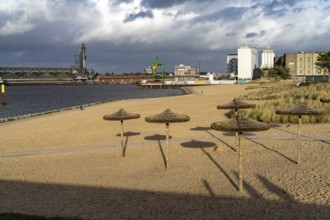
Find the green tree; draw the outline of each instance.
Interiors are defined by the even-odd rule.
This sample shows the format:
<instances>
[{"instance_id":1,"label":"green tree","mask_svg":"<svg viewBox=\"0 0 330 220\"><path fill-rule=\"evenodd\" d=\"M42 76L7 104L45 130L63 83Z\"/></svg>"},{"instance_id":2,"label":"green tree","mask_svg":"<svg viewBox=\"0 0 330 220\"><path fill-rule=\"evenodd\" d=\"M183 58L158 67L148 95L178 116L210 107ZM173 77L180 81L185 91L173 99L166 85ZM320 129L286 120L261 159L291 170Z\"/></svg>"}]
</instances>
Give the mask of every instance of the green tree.
<instances>
[{"instance_id":1,"label":"green tree","mask_svg":"<svg viewBox=\"0 0 330 220\"><path fill-rule=\"evenodd\" d=\"M285 67L278 66L274 66L273 68L268 69L268 75L270 78L274 78L289 79L290 77L289 69Z\"/></svg>"},{"instance_id":2,"label":"green tree","mask_svg":"<svg viewBox=\"0 0 330 220\"><path fill-rule=\"evenodd\" d=\"M323 68L327 70L328 74L330 74L330 51L326 51L328 52L319 52L319 55L316 62L315 61L315 65L319 67L319 68ZM329 77L329 82L330 80L330 75Z\"/></svg>"}]
</instances>

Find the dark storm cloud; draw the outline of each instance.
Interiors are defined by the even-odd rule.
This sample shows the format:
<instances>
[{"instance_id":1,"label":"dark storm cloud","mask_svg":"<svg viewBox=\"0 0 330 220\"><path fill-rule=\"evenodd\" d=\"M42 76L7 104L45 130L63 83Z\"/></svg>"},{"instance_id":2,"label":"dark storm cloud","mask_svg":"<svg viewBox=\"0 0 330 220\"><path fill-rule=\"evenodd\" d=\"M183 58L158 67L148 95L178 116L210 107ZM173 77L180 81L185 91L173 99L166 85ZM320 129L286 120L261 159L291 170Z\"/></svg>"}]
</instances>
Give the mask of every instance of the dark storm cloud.
<instances>
[{"instance_id":1,"label":"dark storm cloud","mask_svg":"<svg viewBox=\"0 0 330 220\"><path fill-rule=\"evenodd\" d=\"M285 16L287 12L289 12L291 10L297 13L299 13L305 8L301 7L295 7L295 5L302 1L296 0L272 0L274 1L258 2L251 7L253 9L261 9L263 14L265 15L265 16L278 18L279 17Z\"/></svg>"},{"instance_id":2,"label":"dark storm cloud","mask_svg":"<svg viewBox=\"0 0 330 220\"><path fill-rule=\"evenodd\" d=\"M237 33L235 32L229 32L224 35L227 37L233 37L237 35Z\"/></svg>"},{"instance_id":3,"label":"dark storm cloud","mask_svg":"<svg viewBox=\"0 0 330 220\"><path fill-rule=\"evenodd\" d=\"M130 3L134 1L132 0L111 0L113 1L110 0L108 1L113 3L111 4L117 5L121 3Z\"/></svg>"},{"instance_id":4,"label":"dark storm cloud","mask_svg":"<svg viewBox=\"0 0 330 220\"><path fill-rule=\"evenodd\" d=\"M245 38L253 38L258 36L261 37L265 35L266 33L266 31L264 30L260 31L259 33L255 32L250 32L245 35Z\"/></svg>"},{"instance_id":5,"label":"dark storm cloud","mask_svg":"<svg viewBox=\"0 0 330 220\"><path fill-rule=\"evenodd\" d=\"M185 2L189 2L189 0L143 0L141 3L141 5L149 8L166 8L170 7L174 5L178 5L183 3Z\"/></svg>"},{"instance_id":6,"label":"dark storm cloud","mask_svg":"<svg viewBox=\"0 0 330 220\"><path fill-rule=\"evenodd\" d=\"M14 50L45 50L53 47L57 47L59 45L66 45L70 44L71 40L74 36L77 33L78 29L73 27L63 29L63 27L66 27L66 22L62 21L57 21L59 22L54 22L50 25L47 23L40 22L36 28L31 31L27 32L23 34L19 34L4 36L0 36L0 46L1 50L7 50L5 51Z\"/></svg>"},{"instance_id":7,"label":"dark storm cloud","mask_svg":"<svg viewBox=\"0 0 330 220\"><path fill-rule=\"evenodd\" d=\"M195 21L194 22L216 21L219 20L227 21L232 20L237 20L241 19L244 14L247 10L247 8L245 7L229 7L222 9L212 13L204 15L193 20Z\"/></svg>"},{"instance_id":8,"label":"dark storm cloud","mask_svg":"<svg viewBox=\"0 0 330 220\"><path fill-rule=\"evenodd\" d=\"M251 33L247 33L245 36L245 38L252 38L258 36L258 33L254 32L249 32Z\"/></svg>"},{"instance_id":9,"label":"dark storm cloud","mask_svg":"<svg viewBox=\"0 0 330 220\"><path fill-rule=\"evenodd\" d=\"M134 13L128 14L124 20L124 22L131 22L139 18L153 18L154 16L152 12L153 11L141 11L137 13Z\"/></svg>"}]
</instances>

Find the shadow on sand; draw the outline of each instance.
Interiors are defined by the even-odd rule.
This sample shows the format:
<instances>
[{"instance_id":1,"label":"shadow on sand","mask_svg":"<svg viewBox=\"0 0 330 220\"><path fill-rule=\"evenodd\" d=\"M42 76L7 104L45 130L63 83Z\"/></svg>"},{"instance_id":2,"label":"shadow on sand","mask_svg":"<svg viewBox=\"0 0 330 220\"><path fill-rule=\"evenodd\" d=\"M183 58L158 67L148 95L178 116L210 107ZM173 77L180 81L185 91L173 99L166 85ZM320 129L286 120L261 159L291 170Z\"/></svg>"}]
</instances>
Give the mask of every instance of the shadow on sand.
<instances>
[{"instance_id":1,"label":"shadow on sand","mask_svg":"<svg viewBox=\"0 0 330 220\"><path fill-rule=\"evenodd\" d=\"M209 127L203 127L197 126L199 127L192 128L189 130L196 131L204 131L209 134L209 135L222 143L226 146L230 148L231 150L236 151L236 149L230 145L228 143L217 137L208 130L213 130Z\"/></svg>"},{"instance_id":2,"label":"shadow on sand","mask_svg":"<svg viewBox=\"0 0 330 220\"><path fill-rule=\"evenodd\" d=\"M125 138L124 149L123 155L126 155L127 146L128 140L128 138L132 136L136 136L142 134L139 132L133 132L129 131L127 132L126 132L123 134ZM119 138L121 134L120 133L116 135L118 136Z\"/></svg>"},{"instance_id":3,"label":"shadow on sand","mask_svg":"<svg viewBox=\"0 0 330 220\"><path fill-rule=\"evenodd\" d=\"M157 141L162 157L164 163L165 169L167 166L166 157L162 146L160 141L162 140L166 140L166 135L164 135L156 134L151 136L147 136L143 139L153 141ZM169 139L172 139L172 136L169 136Z\"/></svg>"},{"instance_id":4,"label":"shadow on sand","mask_svg":"<svg viewBox=\"0 0 330 220\"><path fill-rule=\"evenodd\" d=\"M238 186L225 170L212 156L209 152L207 152L204 148L217 146L213 142L209 142L199 141L193 140L189 142L182 143L181 146L185 147L194 148L200 148L202 151L210 160L226 177L233 186L238 190ZM204 185L209 192L210 192L210 188L204 181L203 183Z\"/></svg>"},{"instance_id":5,"label":"shadow on sand","mask_svg":"<svg viewBox=\"0 0 330 220\"><path fill-rule=\"evenodd\" d=\"M125 138L126 136L124 146L124 150L123 155L126 155L127 145L129 137L134 136L140 135L142 133L138 132L125 132L123 135ZM121 136L120 132L119 134L115 135L120 137Z\"/></svg>"},{"instance_id":6,"label":"shadow on sand","mask_svg":"<svg viewBox=\"0 0 330 220\"><path fill-rule=\"evenodd\" d=\"M306 204L297 202L289 195L285 193L280 187L275 185L263 176L257 176L264 185L270 192L280 196L281 200L275 201L267 200L261 196L249 198L250 197L236 197L216 196L211 187L217 187L210 185L205 178L202 182L209 192L209 196L197 195L192 195L185 193L172 193L147 191L74 185L26 182L18 181L0 180L0 192L1 196L0 213L17 213L44 216L52 216L79 217L83 219L327 219L330 215L330 206L324 206L313 204Z\"/></svg>"},{"instance_id":7,"label":"shadow on sand","mask_svg":"<svg viewBox=\"0 0 330 220\"><path fill-rule=\"evenodd\" d=\"M296 161L292 159L280 152L276 150L270 148L265 145L258 142L249 138L245 138L245 139L250 141L266 149L267 150L268 150L275 153L291 162L295 164L297 164L297 162Z\"/></svg>"}]
</instances>

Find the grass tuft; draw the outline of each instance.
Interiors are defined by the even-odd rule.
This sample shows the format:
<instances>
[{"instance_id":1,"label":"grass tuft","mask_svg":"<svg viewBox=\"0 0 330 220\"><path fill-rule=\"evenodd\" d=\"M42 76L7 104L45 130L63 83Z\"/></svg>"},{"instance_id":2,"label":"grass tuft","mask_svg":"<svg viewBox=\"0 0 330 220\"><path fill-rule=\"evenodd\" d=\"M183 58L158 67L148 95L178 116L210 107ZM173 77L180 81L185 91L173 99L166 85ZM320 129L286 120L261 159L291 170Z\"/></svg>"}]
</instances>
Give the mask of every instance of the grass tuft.
<instances>
[{"instance_id":1,"label":"grass tuft","mask_svg":"<svg viewBox=\"0 0 330 220\"><path fill-rule=\"evenodd\" d=\"M277 115L275 112L280 109L288 109L300 103L305 103L311 108L325 112L326 114L322 116L302 116L303 123L325 123L330 122L330 104L320 102L320 98L330 96L330 83L316 83L301 87L297 87L294 83L287 81L283 81L274 83L272 82L259 84L260 88L264 88L258 91L249 93L249 94L240 98L245 98L251 100L260 100L255 109L247 109L241 111L244 116L260 121L270 123L268 122L279 123L298 123L298 117L290 115Z\"/></svg>"}]
</instances>

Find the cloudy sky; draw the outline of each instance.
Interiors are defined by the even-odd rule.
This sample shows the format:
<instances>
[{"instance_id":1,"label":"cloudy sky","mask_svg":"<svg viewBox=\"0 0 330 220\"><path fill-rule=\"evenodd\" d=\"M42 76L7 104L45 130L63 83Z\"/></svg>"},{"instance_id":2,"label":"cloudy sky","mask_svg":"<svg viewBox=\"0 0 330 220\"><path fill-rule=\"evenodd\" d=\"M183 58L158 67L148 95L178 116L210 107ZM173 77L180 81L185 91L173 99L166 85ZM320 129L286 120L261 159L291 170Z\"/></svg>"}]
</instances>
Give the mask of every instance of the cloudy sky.
<instances>
[{"instance_id":1,"label":"cloudy sky","mask_svg":"<svg viewBox=\"0 0 330 220\"><path fill-rule=\"evenodd\" d=\"M245 44L259 48L272 47L277 57L286 53L302 51L310 52L330 50L330 0L173 0L0 0L0 66L61 67L68 67L74 64L74 55L79 53L81 44L85 43L87 50L87 61L86 66L100 73L141 72L154 61L156 56L166 63L168 71L173 71L174 65L185 64L193 67L200 65L202 71L226 72L226 54L231 53L236 53L238 47Z\"/></svg>"}]
</instances>

